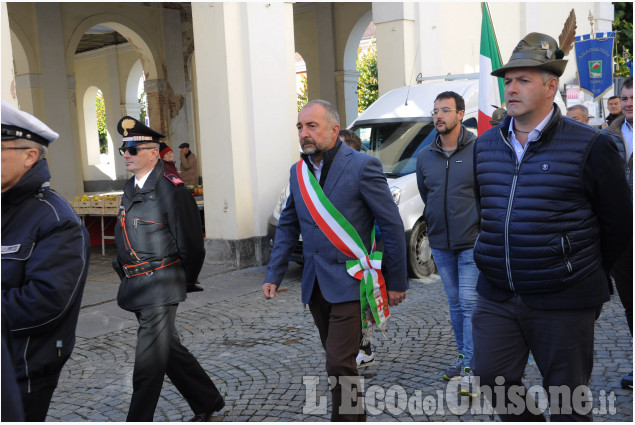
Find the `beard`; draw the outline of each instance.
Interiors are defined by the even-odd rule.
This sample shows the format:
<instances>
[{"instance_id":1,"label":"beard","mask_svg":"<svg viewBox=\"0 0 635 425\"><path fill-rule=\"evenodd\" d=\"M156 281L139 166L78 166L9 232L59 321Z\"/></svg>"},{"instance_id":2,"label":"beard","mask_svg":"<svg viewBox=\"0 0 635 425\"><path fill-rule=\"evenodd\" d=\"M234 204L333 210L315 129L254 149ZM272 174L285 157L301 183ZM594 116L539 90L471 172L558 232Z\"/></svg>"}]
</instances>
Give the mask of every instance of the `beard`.
<instances>
[{"instance_id":1,"label":"beard","mask_svg":"<svg viewBox=\"0 0 635 425\"><path fill-rule=\"evenodd\" d=\"M317 145L314 140L310 139L306 139L301 141L301 148L303 152L304 153L308 155L313 155L321 153L321 149L318 148Z\"/></svg>"},{"instance_id":2,"label":"beard","mask_svg":"<svg viewBox=\"0 0 635 425\"><path fill-rule=\"evenodd\" d=\"M443 122L445 126L443 130L440 130L437 128L438 133L444 135L446 135L450 133L455 129L457 124L453 125L449 125L447 122Z\"/></svg>"}]
</instances>

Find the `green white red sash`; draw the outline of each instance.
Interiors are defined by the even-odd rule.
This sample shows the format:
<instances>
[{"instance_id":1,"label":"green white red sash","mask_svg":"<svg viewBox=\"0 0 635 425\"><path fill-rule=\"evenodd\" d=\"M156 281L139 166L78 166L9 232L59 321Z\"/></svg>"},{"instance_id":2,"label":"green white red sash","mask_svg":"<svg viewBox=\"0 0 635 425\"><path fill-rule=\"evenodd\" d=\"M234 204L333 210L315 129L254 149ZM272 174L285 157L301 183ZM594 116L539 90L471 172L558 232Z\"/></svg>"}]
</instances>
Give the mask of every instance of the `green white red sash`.
<instances>
[{"instance_id":1,"label":"green white red sash","mask_svg":"<svg viewBox=\"0 0 635 425\"><path fill-rule=\"evenodd\" d=\"M362 324L364 344L369 341L375 324L383 332L385 332L388 319L390 315L384 279L381 270L382 253L375 251L375 232L374 225L371 235L373 250L369 255L356 230L334 206L327 197L304 161L300 160L296 165L296 171L302 198L315 222L334 246L344 254L354 259L346 262L346 267L349 274L360 281L360 293Z\"/></svg>"}]
</instances>

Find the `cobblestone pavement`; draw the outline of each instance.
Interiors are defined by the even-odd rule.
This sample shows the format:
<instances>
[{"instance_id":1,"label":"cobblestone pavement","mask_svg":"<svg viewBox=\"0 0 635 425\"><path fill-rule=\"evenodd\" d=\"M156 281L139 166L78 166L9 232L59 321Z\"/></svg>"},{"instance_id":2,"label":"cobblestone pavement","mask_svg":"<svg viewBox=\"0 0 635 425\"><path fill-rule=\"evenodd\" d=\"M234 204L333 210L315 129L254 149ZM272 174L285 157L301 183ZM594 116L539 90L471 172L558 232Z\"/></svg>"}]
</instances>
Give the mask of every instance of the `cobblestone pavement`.
<instances>
[{"instance_id":1,"label":"cobblestone pavement","mask_svg":"<svg viewBox=\"0 0 635 425\"><path fill-rule=\"evenodd\" d=\"M180 304L177 325L184 343L208 372L226 399L227 406L214 417L214 421L328 421L330 417L329 394L322 347L310 313L300 301L301 268L292 265L276 299L265 301L260 289L265 269L227 270L206 266L202 286L206 289ZM437 274L423 280L412 280L407 300L392 311L393 316L386 339L376 337L376 364L361 371L365 380L368 421L485 421L498 419L486 411L487 403L478 398L471 406L467 397L457 397L441 378L442 370L450 364L456 355L444 291ZM108 268L110 259L93 253L90 278L87 286L74 353L64 369L47 418L51 421L124 421L131 397L136 325L133 315L116 308L116 277ZM591 385L596 421L632 421L632 391L620 389L620 378L632 369L632 343L619 301L616 296L606 305L596 327L596 353ZM181 421L192 416L191 410L167 377L155 415L156 421ZM531 358L524 378L528 387L540 384L540 376ZM311 382L317 382L317 394L306 395Z\"/></svg>"}]
</instances>

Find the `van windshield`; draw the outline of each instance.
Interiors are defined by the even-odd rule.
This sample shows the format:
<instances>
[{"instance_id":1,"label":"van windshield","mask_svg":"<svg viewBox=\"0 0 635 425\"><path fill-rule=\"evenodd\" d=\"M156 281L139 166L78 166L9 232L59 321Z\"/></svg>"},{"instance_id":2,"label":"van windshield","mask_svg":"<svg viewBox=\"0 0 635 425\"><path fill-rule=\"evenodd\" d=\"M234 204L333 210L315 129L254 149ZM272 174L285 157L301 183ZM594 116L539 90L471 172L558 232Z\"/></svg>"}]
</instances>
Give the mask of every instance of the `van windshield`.
<instances>
[{"instance_id":1,"label":"van windshield","mask_svg":"<svg viewBox=\"0 0 635 425\"><path fill-rule=\"evenodd\" d=\"M362 151L378 158L383 165L384 173L389 177L393 178L400 177L415 172L417 155L422 148L432 142L437 133L431 121L406 121L408 122L376 123L355 125L350 130L355 131L362 141Z\"/></svg>"}]
</instances>

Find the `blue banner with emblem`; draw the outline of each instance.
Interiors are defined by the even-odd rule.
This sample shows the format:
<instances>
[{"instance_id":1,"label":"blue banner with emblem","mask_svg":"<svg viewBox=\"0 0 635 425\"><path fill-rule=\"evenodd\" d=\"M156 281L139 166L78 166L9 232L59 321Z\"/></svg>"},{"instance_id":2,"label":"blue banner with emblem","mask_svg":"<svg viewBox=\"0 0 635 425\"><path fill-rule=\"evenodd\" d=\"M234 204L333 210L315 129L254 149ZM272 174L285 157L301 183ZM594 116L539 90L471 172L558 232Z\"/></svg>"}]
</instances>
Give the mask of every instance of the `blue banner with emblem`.
<instances>
[{"instance_id":1,"label":"blue banner with emblem","mask_svg":"<svg viewBox=\"0 0 635 425\"><path fill-rule=\"evenodd\" d=\"M594 97L594 101L605 94L613 86L613 50L614 46L615 32L606 32L576 36L575 49L580 88Z\"/></svg>"}]
</instances>

